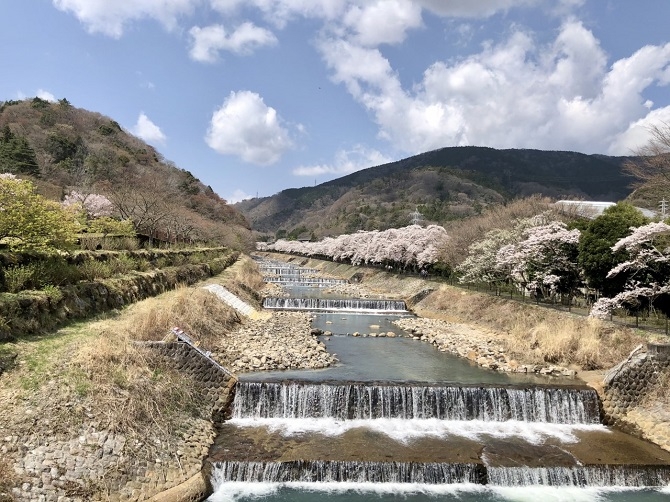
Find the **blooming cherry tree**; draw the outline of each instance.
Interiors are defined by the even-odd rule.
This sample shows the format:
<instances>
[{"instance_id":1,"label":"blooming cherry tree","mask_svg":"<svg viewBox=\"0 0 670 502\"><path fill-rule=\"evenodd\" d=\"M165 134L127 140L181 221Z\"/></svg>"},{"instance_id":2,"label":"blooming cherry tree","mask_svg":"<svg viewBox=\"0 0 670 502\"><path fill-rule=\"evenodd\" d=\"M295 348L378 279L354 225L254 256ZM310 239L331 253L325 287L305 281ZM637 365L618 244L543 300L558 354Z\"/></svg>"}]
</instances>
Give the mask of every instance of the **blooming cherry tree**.
<instances>
[{"instance_id":1,"label":"blooming cherry tree","mask_svg":"<svg viewBox=\"0 0 670 502\"><path fill-rule=\"evenodd\" d=\"M670 242L670 225L663 222L655 222L633 229L630 235L619 240L612 248L614 252L625 250L630 255L628 259L612 268L608 274L608 278L624 273L629 275L625 290L611 298L601 298L593 305L590 315L594 317L605 318L613 309L622 308L638 309L645 306L652 308L658 305L665 313L669 310L667 305L668 295L670 291L670 250L667 246ZM660 302L661 297L667 301Z\"/></svg>"},{"instance_id":2,"label":"blooming cherry tree","mask_svg":"<svg viewBox=\"0 0 670 502\"><path fill-rule=\"evenodd\" d=\"M104 196L99 194L90 194L86 195L74 190L69 193L71 194L66 195L62 203L63 207L75 207L80 206L86 213L87 217L92 218L97 218L112 215L114 207L111 201Z\"/></svg>"},{"instance_id":3,"label":"blooming cherry tree","mask_svg":"<svg viewBox=\"0 0 670 502\"><path fill-rule=\"evenodd\" d=\"M553 296L559 293L566 293L571 296L579 281L579 270L577 262L577 247L580 233L578 229L568 230L563 222L553 221L546 224L532 227L527 229L523 232L523 239L517 243L503 246L498 252L496 258L496 265L499 270L505 270L510 280L520 287L535 291L545 296Z\"/></svg>"},{"instance_id":4,"label":"blooming cherry tree","mask_svg":"<svg viewBox=\"0 0 670 502\"><path fill-rule=\"evenodd\" d=\"M381 231L360 231L353 234L343 234L334 238L327 238L317 242L305 242L279 240L272 245L268 245L266 249L308 256L322 257L338 261L349 262L355 265L364 264L383 264L397 266L404 268L424 267L436 262L441 248L448 237L445 228L435 225L431 225L425 228L418 225L413 225L406 227Z\"/></svg>"}]
</instances>

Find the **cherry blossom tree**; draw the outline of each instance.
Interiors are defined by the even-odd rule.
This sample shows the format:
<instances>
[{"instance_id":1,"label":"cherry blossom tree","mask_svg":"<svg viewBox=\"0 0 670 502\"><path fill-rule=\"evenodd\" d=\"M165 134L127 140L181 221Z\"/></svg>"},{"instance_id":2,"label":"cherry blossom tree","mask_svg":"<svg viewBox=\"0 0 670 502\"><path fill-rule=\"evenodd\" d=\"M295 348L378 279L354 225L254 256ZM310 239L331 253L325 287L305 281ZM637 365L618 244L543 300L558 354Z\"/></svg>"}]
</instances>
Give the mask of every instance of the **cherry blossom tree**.
<instances>
[{"instance_id":1,"label":"cherry blossom tree","mask_svg":"<svg viewBox=\"0 0 670 502\"><path fill-rule=\"evenodd\" d=\"M296 241L279 240L272 245L268 245L267 249L288 253L327 258L336 261L348 262L355 265L366 264L389 265L398 266L404 268L422 268L437 262L440 250L448 238L446 231L443 227L432 225L424 228L416 224L406 227L381 231L360 231L353 234L343 234L337 237L324 239L318 242L309 242L303 243Z\"/></svg>"},{"instance_id":2,"label":"cherry blossom tree","mask_svg":"<svg viewBox=\"0 0 670 502\"><path fill-rule=\"evenodd\" d=\"M613 277L625 272L629 277L624 290L611 298L601 298L593 305L590 315L594 317L604 318L610 314L613 309L624 308L634 310L657 308L666 314L670 312L670 250L667 246L670 242L670 225L663 222L654 222L633 229L630 235L619 240L612 248L613 253L623 250L628 253L628 259L618 264L610 270L607 277Z\"/></svg>"},{"instance_id":3,"label":"cherry blossom tree","mask_svg":"<svg viewBox=\"0 0 670 502\"><path fill-rule=\"evenodd\" d=\"M516 219L511 229L495 229L486 233L483 239L475 242L468 247L468 257L455 268L460 275L459 282L464 284L471 283L487 283L491 285L496 285L511 281L509 268L498 263L497 259L499 251L505 246L515 244L524 239L524 233L527 229L550 223L550 212L543 212L532 217Z\"/></svg>"},{"instance_id":4,"label":"cherry blossom tree","mask_svg":"<svg viewBox=\"0 0 670 502\"><path fill-rule=\"evenodd\" d=\"M84 210L88 218L98 218L112 215L114 206L108 198L100 194L90 193L92 194L86 194L73 190L63 199L62 205L67 208L80 207Z\"/></svg>"},{"instance_id":5,"label":"cherry blossom tree","mask_svg":"<svg viewBox=\"0 0 670 502\"><path fill-rule=\"evenodd\" d=\"M580 233L578 229L568 230L563 222L553 221L546 224L529 228L523 232L524 239L515 244L509 244L502 247L496 257L496 264L499 269L506 270L511 281L515 283L518 287L528 289L546 297L554 297L557 293L566 294L570 297L579 284L580 272L577 262L577 247Z\"/></svg>"}]
</instances>

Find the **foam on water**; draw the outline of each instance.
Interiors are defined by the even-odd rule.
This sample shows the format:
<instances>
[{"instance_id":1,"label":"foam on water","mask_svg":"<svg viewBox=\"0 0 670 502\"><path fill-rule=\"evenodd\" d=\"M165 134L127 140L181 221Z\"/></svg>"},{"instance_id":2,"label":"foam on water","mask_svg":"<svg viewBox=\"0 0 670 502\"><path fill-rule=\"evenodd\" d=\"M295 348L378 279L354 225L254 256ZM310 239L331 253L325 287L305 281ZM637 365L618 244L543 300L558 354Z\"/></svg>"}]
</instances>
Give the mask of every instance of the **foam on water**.
<instances>
[{"instance_id":1,"label":"foam on water","mask_svg":"<svg viewBox=\"0 0 670 502\"><path fill-rule=\"evenodd\" d=\"M487 437L504 438L516 437L521 438L532 444L541 444L550 438L559 440L565 443L573 443L579 440L574 434L578 431L592 431L611 432L605 426L598 424L563 424L524 422L519 421L493 422L476 420L466 421L452 421L436 419L370 419L339 420L331 418L233 418L226 423L240 427L264 427L273 432L279 432L287 437L308 433L317 433L329 436L339 436L352 429L364 427L386 435L397 441L405 443L419 437L427 437L446 438L451 436L462 437L475 440L480 440Z\"/></svg>"},{"instance_id":2,"label":"foam on water","mask_svg":"<svg viewBox=\"0 0 670 502\"><path fill-rule=\"evenodd\" d=\"M257 483L225 482L215 487L215 493L207 500L211 502L233 502L264 499L277 500L293 500L289 497L278 496L281 490L297 490L308 493L322 494L317 499L326 498L328 494L332 495L349 493L374 495L379 502L403 499L411 500L412 496L423 495L438 501L451 500L455 501L470 500L498 502L605 502L626 494L628 500L634 500L642 496L642 490L636 488L616 487L599 488L559 487L536 486L532 487L490 487L474 484L453 484L435 485L400 483L311 483L299 482L277 483ZM646 499L660 500L666 494L670 494L670 489L666 487L658 490L645 490Z\"/></svg>"}]
</instances>

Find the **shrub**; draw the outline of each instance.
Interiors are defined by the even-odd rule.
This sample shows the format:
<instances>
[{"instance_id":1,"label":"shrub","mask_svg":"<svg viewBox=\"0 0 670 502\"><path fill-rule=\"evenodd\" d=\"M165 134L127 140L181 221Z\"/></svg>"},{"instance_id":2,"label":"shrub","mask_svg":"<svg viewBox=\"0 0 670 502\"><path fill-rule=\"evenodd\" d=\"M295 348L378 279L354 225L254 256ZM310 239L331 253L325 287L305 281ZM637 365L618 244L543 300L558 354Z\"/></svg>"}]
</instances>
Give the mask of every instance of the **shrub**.
<instances>
[{"instance_id":1,"label":"shrub","mask_svg":"<svg viewBox=\"0 0 670 502\"><path fill-rule=\"evenodd\" d=\"M123 254L117 257L109 262L110 270L112 274L126 274L132 271L137 269L137 260L127 255Z\"/></svg>"},{"instance_id":2,"label":"shrub","mask_svg":"<svg viewBox=\"0 0 670 502\"><path fill-rule=\"evenodd\" d=\"M11 293L17 293L24 289L29 289L32 282L35 271L35 267L32 265L20 265L7 268L4 273L5 289Z\"/></svg>"},{"instance_id":3,"label":"shrub","mask_svg":"<svg viewBox=\"0 0 670 502\"><path fill-rule=\"evenodd\" d=\"M64 295L62 291L58 287L51 285L47 285L42 289L47 296L51 302L56 303L63 299Z\"/></svg>"},{"instance_id":4,"label":"shrub","mask_svg":"<svg viewBox=\"0 0 670 502\"><path fill-rule=\"evenodd\" d=\"M103 279L111 277L112 273L112 269L109 263L93 260L87 260L78 267L83 279L88 280Z\"/></svg>"}]
</instances>

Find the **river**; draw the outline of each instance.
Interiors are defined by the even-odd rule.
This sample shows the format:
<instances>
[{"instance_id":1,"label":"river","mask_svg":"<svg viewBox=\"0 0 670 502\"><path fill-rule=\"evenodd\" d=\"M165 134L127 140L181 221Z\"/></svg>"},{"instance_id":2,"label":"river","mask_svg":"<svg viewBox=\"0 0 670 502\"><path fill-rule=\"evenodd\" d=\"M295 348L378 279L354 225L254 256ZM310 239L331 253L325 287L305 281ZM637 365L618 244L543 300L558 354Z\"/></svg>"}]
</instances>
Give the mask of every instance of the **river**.
<instances>
[{"instance_id":1,"label":"river","mask_svg":"<svg viewBox=\"0 0 670 502\"><path fill-rule=\"evenodd\" d=\"M328 502L539 501L670 501L670 454L651 444L601 425L596 392L574 379L505 374L483 369L468 361L436 350L430 345L414 340L391 323L396 317L408 315L394 302L382 304L365 299L350 302L344 297L326 294L314 272L276 263L264 263L273 280L287 286L292 300L272 300L269 308L306 308L314 313L313 327L332 333L322 338L329 352L336 353L340 364L321 370L247 373L239 381L231 419L222 425L209 459L214 467L211 480L217 491L207 500L245 502L323 501ZM352 333L387 333L391 330L397 337L352 337Z\"/></svg>"}]
</instances>

